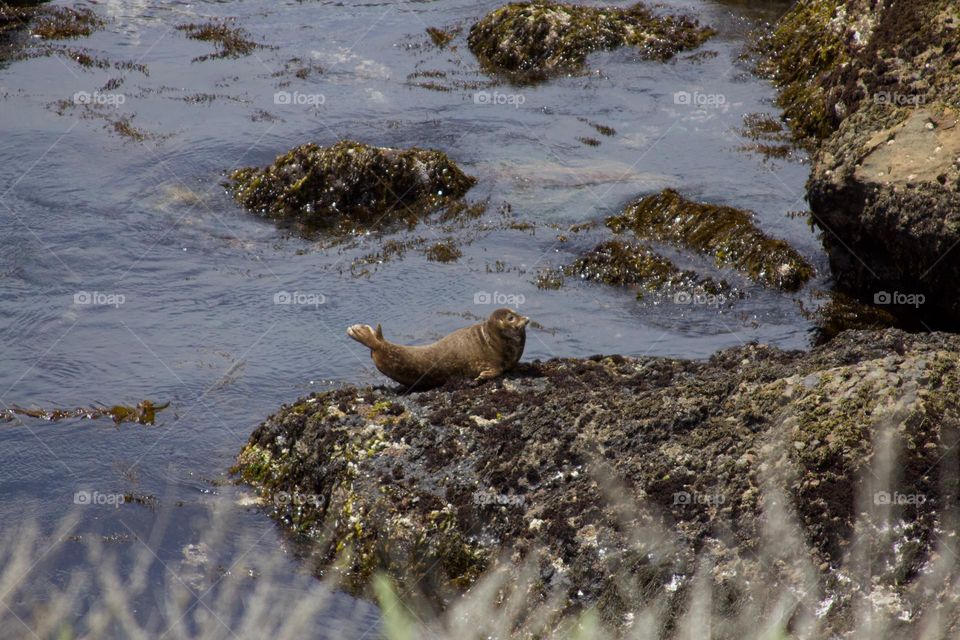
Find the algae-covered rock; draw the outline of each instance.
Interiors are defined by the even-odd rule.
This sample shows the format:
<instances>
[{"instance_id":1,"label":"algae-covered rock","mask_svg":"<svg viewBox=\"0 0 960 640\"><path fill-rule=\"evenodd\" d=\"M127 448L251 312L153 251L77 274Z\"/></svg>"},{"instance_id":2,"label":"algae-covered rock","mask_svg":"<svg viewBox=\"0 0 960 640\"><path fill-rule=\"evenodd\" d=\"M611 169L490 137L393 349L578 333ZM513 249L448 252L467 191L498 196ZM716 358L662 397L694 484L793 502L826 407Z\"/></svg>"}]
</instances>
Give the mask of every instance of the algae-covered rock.
<instances>
[{"instance_id":1,"label":"algae-covered rock","mask_svg":"<svg viewBox=\"0 0 960 640\"><path fill-rule=\"evenodd\" d=\"M588 53L595 51L630 46L636 47L644 58L667 60L679 51L697 47L714 33L713 29L699 26L695 20L679 16L657 16L640 3L626 8L589 6L539 1L526 3L511 3L492 11L471 27L468 39L470 48L484 66L494 72L508 72L536 79L552 72L578 70L583 64Z\"/></svg>"},{"instance_id":2,"label":"algae-covered rock","mask_svg":"<svg viewBox=\"0 0 960 640\"><path fill-rule=\"evenodd\" d=\"M616 234L630 230L639 237L678 245L713 257L718 266L735 268L759 283L791 291L799 288L810 279L814 272L812 265L783 240L769 238L756 227L749 212L731 207L694 202L686 199L671 188L657 194L642 198L627 205L622 213L607 219L607 224Z\"/></svg>"},{"instance_id":3,"label":"algae-covered rock","mask_svg":"<svg viewBox=\"0 0 960 640\"><path fill-rule=\"evenodd\" d=\"M533 362L490 384L455 383L414 396L383 387L347 387L313 395L283 408L256 429L238 459L237 472L275 506L274 515L313 539L322 572L335 565L358 588L378 569L387 570L444 602L473 582L482 571L536 558L538 581L528 596L574 611L595 606L607 625L622 626L643 602L663 602L666 612L681 610L701 553L709 554L709 574L735 611L744 584L766 585L774 594L803 593L801 608L815 610L825 601L814 637L835 637L855 625L855 605L892 591L911 612L935 602L937 589L954 583L932 584L922 573L936 553L938 522L957 500L957 437L960 432L960 336L852 331L809 353L787 352L754 344L718 352L708 362L613 356ZM790 541L774 532L775 548L760 554L760 541L770 534L772 507L794 512L804 550L797 566L784 555ZM871 558L865 581L837 579L842 567L858 567L863 557ZM876 462L892 455L897 464L889 464L887 474ZM315 498L294 504L287 498L299 494ZM653 522L667 530L663 536L651 535ZM794 584L810 571L815 584ZM870 545L867 556L850 552Z\"/></svg>"},{"instance_id":4,"label":"algae-covered rock","mask_svg":"<svg viewBox=\"0 0 960 640\"><path fill-rule=\"evenodd\" d=\"M414 148L404 150L375 147L352 141L341 141L329 147L305 144L277 157L274 163L264 168L243 168L231 173L229 185L236 200L250 210L272 218L291 219L320 226L329 226L345 222L369 224L418 216L459 199L476 181L466 175L443 152Z\"/></svg>"},{"instance_id":5,"label":"algae-covered rock","mask_svg":"<svg viewBox=\"0 0 960 640\"><path fill-rule=\"evenodd\" d=\"M682 271L668 259L642 244L609 240L598 245L563 268L563 274L615 286L636 286L638 298L643 298L645 293L680 287L687 289L699 289L714 294L730 288L724 283L717 283L708 278L704 278L692 271Z\"/></svg>"},{"instance_id":6,"label":"algae-covered rock","mask_svg":"<svg viewBox=\"0 0 960 640\"><path fill-rule=\"evenodd\" d=\"M769 72L780 89L779 101L788 124L813 153L812 172L806 188L815 222L821 229L838 288L866 303L876 302L905 322L953 329L960 324L960 299L954 292L960 269L953 249L960 243L960 138L960 6L948 1L875 3L867 0L804 0L795 4L760 46L763 56L762 68Z\"/></svg>"},{"instance_id":7,"label":"algae-covered rock","mask_svg":"<svg viewBox=\"0 0 960 640\"><path fill-rule=\"evenodd\" d=\"M891 327L904 328L895 316L881 307L866 304L841 292L835 290L828 292L821 292L816 295L827 299L820 307L813 311L801 308L802 315L815 322L814 338L817 344L824 344L846 330L853 329L881 329Z\"/></svg>"}]
</instances>

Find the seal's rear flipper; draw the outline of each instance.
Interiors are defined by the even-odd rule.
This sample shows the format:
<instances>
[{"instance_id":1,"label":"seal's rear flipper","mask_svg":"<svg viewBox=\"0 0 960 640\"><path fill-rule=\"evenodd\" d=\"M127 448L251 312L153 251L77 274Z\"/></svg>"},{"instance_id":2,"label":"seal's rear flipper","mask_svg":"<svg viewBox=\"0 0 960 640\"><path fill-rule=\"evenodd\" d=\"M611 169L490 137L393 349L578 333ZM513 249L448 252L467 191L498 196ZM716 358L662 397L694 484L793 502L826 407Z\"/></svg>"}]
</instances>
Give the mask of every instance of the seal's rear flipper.
<instances>
[{"instance_id":1,"label":"seal's rear flipper","mask_svg":"<svg viewBox=\"0 0 960 640\"><path fill-rule=\"evenodd\" d=\"M357 341L371 349L377 348L383 341L383 336L381 328L379 324L376 331L368 325L357 324L352 326L347 329L347 335Z\"/></svg>"}]
</instances>

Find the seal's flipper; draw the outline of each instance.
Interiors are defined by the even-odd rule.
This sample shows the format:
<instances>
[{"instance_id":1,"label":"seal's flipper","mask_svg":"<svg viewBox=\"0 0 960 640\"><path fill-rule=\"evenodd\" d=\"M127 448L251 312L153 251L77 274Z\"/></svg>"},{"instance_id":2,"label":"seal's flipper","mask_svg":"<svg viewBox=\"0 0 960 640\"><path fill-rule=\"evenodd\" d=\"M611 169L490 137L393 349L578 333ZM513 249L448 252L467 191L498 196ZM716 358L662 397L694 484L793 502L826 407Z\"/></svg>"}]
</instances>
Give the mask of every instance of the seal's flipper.
<instances>
[{"instance_id":1,"label":"seal's flipper","mask_svg":"<svg viewBox=\"0 0 960 640\"><path fill-rule=\"evenodd\" d=\"M378 325L376 332L368 325L357 324L352 326L347 329L347 335L353 339L363 344L372 350L377 348L383 342L382 331Z\"/></svg>"}]
</instances>

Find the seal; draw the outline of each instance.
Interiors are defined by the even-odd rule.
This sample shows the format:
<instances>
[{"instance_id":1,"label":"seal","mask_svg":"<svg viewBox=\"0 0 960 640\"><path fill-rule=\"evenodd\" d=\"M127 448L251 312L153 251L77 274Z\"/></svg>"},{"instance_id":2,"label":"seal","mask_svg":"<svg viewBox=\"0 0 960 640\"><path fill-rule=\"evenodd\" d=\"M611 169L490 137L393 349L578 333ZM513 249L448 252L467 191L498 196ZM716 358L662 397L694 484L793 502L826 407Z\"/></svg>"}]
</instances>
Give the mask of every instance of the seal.
<instances>
[{"instance_id":1,"label":"seal","mask_svg":"<svg viewBox=\"0 0 960 640\"><path fill-rule=\"evenodd\" d=\"M456 331L431 344L416 346L398 345L385 340L380 324L374 329L368 325L357 324L348 328L347 335L370 349L373 361L379 371L395 381L410 388L426 388L438 386L453 378L468 377L481 381L494 378L511 369L520 361L525 345L525 328L530 320L511 309L501 308L493 312L486 321Z\"/></svg>"}]
</instances>

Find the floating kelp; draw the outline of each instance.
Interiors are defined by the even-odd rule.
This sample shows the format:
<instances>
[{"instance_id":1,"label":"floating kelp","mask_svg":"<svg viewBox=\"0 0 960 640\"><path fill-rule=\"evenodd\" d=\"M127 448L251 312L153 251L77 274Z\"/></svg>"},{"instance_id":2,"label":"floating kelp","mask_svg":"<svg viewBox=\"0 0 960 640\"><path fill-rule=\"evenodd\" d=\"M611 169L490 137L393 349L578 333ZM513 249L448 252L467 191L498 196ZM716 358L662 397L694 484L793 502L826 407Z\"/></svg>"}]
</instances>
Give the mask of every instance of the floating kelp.
<instances>
[{"instance_id":1,"label":"floating kelp","mask_svg":"<svg viewBox=\"0 0 960 640\"><path fill-rule=\"evenodd\" d=\"M742 151L748 151L760 154L765 160L774 159L786 160L794 156L798 148L791 133L781 121L772 115L765 113L748 113L743 116L743 127L736 129L740 135L750 140L751 144L743 145L738 148Z\"/></svg>"},{"instance_id":2,"label":"floating kelp","mask_svg":"<svg viewBox=\"0 0 960 640\"><path fill-rule=\"evenodd\" d=\"M74 418L89 419L111 418L116 425L125 422L133 422L146 425L153 425L157 414L169 406L169 402L162 405L157 405L148 400L144 400L136 406L116 405L109 407L76 408L72 409L28 409L15 406L0 412L0 421L12 421L21 416L49 421L57 421Z\"/></svg>"},{"instance_id":3,"label":"floating kelp","mask_svg":"<svg viewBox=\"0 0 960 640\"><path fill-rule=\"evenodd\" d=\"M213 43L217 49L215 53L197 57L192 60L196 62L219 58L235 58L249 55L255 50L266 46L250 39L248 32L241 28L232 26L224 22L209 21L204 23L194 23L179 25L175 28L185 33L188 38Z\"/></svg>"},{"instance_id":4,"label":"floating kelp","mask_svg":"<svg viewBox=\"0 0 960 640\"><path fill-rule=\"evenodd\" d=\"M817 292L813 296L828 299L816 310L809 310L801 304L801 313L816 324L814 331L814 340L817 345L824 344L844 331L854 329L881 329L891 327L905 328L903 324L890 312L880 307L867 304L837 291Z\"/></svg>"},{"instance_id":5,"label":"floating kelp","mask_svg":"<svg viewBox=\"0 0 960 640\"><path fill-rule=\"evenodd\" d=\"M45 7L36 13L35 21L31 31L33 35L45 39L68 39L88 36L105 25L104 20L91 10L85 7L73 8L72 7Z\"/></svg>"},{"instance_id":6,"label":"floating kelp","mask_svg":"<svg viewBox=\"0 0 960 640\"><path fill-rule=\"evenodd\" d=\"M632 230L638 237L682 246L713 257L719 267L734 267L759 283L791 291L798 289L813 276L814 269L799 253L784 241L767 237L755 225L749 212L731 207L699 203L687 200L671 188L657 194L639 199L628 205L622 214L607 219L607 226L617 233Z\"/></svg>"},{"instance_id":7,"label":"floating kelp","mask_svg":"<svg viewBox=\"0 0 960 640\"><path fill-rule=\"evenodd\" d=\"M465 175L443 152L416 148L404 150L371 146L346 139L328 147L311 144L301 145L278 157L273 164L263 168L243 168L231 173L228 185L237 201L248 209L271 218L291 219L321 227L346 224L372 225L425 214L457 200L475 183L474 178Z\"/></svg>"},{"instance_id":8,"label":"floating kelp","mask_svg":"<svg viewBox=\"0 0 960 640\"><path fill-rule=\"evenodd\" d=\"M462 251L457 244L455 239L450 238L440 242L434 243L425 250L425 254L428 260L439 262L453 262L459 259L462 255Z\"/></svg>"},{"instance_id":9,"label":"floating kelp","mask_svg":"<svg viewBox=\"0 0 960 640\"><path fill-rule=\"evenodd\" d=\"M427 27L426 31L434 45L440 48L443 48L452 41L457 34L462 30L459 27L446 30L435 27Z\"/></svg>"},{"instance_id":10,"label":"floating kelp","mask_svg":"<svg viewBox=\"0 0 960 640\"><path fill-rule=\"evenodd\" d=\"M671 288L715 294L731 289L726 282L717 283L709 278L702 277L692 271L682 271L669 260L644 245L613 240L609 240L598 245L563 269L563 274L569 277L575 276L613 286L633 286L637 288L637 298L643 298L645 293Z\"/></svg>"},{"instance_id":11,"label":"floating kelp","mask_svg":"<svg viewBox=\"0 0 960 640\"><path fill-rule=\"evenodd\" d=\"M627 8L587 6L542 2L512 3L490 12L470 29L468 41L471 50L489 71L523 75L525 80L538 80L553 72L574 71L582 67L586 57L591 52L629 46L636 47L642 57L662 61L668 60L679 51L697 47L716 32L711 27L701 27L695 20L680 16L658 16L639 3Z\"/></svg>"}]
</instances>

